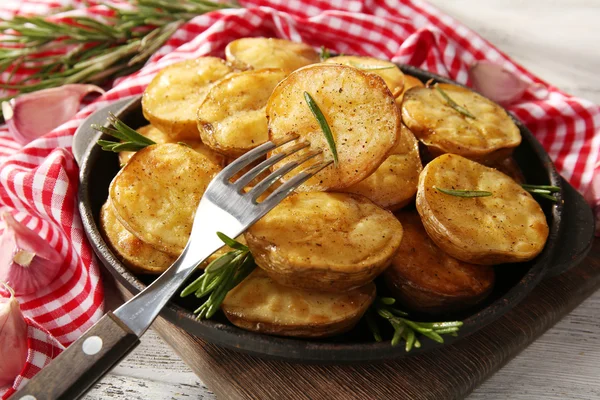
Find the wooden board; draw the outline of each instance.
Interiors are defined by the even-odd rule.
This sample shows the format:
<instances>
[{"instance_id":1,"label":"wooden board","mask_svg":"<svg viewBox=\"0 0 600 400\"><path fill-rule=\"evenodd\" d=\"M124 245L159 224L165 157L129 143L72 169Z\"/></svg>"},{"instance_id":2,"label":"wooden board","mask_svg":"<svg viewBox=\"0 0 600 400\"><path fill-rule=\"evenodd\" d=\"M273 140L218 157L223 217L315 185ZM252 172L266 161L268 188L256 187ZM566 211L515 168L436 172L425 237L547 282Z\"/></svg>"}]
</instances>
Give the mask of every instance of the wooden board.
<instances>
[{"instance_id":1,"label":"wooden board","mask_svg":"<svg viewBox=\"0 0 600 400\"><path fill-rule=\"evenodd\" d=\"M170 344L188 365L219 398L228 399L392 399L451 399L464 397L476 387L597 289L600 285L600 240L596 240L590 254L581 265L562 275L543 281L521 304L494 323L453 345L428 353L401 360L374 364L320 366L271 361L243 354L216 346L190 335L160 317L152 326L166 342Z\"/></svg>"}]
</instances>

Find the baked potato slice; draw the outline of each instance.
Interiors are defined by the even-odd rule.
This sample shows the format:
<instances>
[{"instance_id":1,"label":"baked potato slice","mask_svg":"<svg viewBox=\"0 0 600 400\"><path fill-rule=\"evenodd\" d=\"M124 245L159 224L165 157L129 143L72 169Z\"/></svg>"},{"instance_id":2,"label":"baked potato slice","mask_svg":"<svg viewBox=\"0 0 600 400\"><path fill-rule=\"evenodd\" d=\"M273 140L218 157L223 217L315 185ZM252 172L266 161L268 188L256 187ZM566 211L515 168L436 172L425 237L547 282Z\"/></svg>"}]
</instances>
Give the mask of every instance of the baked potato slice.
<instances>
[{"instance_id":1,"label":"baked potato slice","mask_svg":"<svg viewBox=\"0 0 600 400\"><path fill-rule=\"evenodd\" d=\"M221 166L224 166L226 162L226 158L222 155L214 151L202 143L202 142L199 138L194 140L188 139L183 142L196 151L204 155L215 163ZM137 132L149 138L158 144L167 143L177 143L177 141L150 124L137 129ZM136 152L127 151L119 152L119 161L121 165L125 165L133 155Z\"/></svg>"},{"instance_id":2,"label":"baked potato slice","mask_svg":"<svg viewBox=\"0 0 600 400\"><path fill-rule=\"evenodd\" d=\"M411 131L402 124L399 142L391 153L375 172L360 182L348 188L340 190L344 192L353 193L365 196L379 206L393 211L402 208L412 200L416 194L418 179L423 167L420 159L418 143Z\"/></svg>"},{"instance_id":3,"label":"baked potato slice","mask_svg":"<svg viewBox=\"0 0 600 400\"><path fill-rule=\"evenodd\" d=\"M160 71L152 80L144 92L142 99L142 107L145 118L153 125L162 131L174 141L182 141L188 139L199 139L196 114L198 108L208 91L212 83L232 72L232 68L223 60L215 57L202 57L197 59L184 61L173 64Z\"/></svg>"},{"instance_id":4,"label":"baked potato slice","mask_svg":"<svg viewBox=\"0 0 600 400\"><path fill-rule=\"evenodd\" d=\"M117 257L134 273L145 274L160 274L166 270L177 258L162 252L143 242L127 230L118 219L109 199L102 207L100 213L100 228L105 238Z\"/></svg>"},{"instance_id":5,"label":"baked potato slice","mask_svg":"<svg viewBox=\"0 0 600 400\"><path fill-rule=\"evenodd\" d=\"M355 56L335 56L327 59L325 62L351 66L362 70L368 73L372 73L381 77L385 82L394 97L398 96L402 93L405 83L405 78L403 72L399 69L397 65L389 61L381 60L373 57Z\"/></svg>"},{"instance_id":6,"label":"baked potato slice","mask_svg":"<svg viewBox=\"0 0 600 400\"><path fill-rule=\"evenodd\" d=\"M404 228L403 238L399 248L393 257L391 265L384 271L383 275L386 284L394 296L410 309L421 312L434 313L459 311L476 304L483 300L492 290L494 282L494 267L470 264L456 259L445 253L430 239L422 225L419 215L414 211L405 211L396 215Z\"/></svg>"},{"instance_id":7,"label":"baked potato slice","mask_svg":"<svg viewBox=\"0 0 600 400\"><path fill-rule=\"evenodd\" d=\"M368 308L375 298L376 291L374 283L342 293L331 293L302 290L281 285L274 281L260 269L256 269L253 273L228 293L221 307L227 318L231 323L243 329L273 335L313 338L331 336L343 333L353 328Z\"/></svg>"},{"instance_id":8,"label":"baked potato slice","mask_svg":"<svg viewBox=\"0 0 600 400\"><path fill-rule=\"evenodd\" d=\"M475 264L490 265L531 260L541 252L544 247L549 231L545 215L537 201L517 183L503 173L457 155L447 154L434 159L426 166L420 176L416 201L417 208L428 235L443 251L460 260ZM492 192L490 197L461 197L441 192L437 188L453 190L472 190Z\"/></svg>"},{"instance_id":9,"label":"baked potato slice","mask_svg":"<svg viewBox=\"0 0 600 400\"><path fill-rule=\"evenodd\" d=\"M274 168L290 161L303 159L310 153L322 150L322 155L315 157L302 165L306 167L317 164L325 160L332 160L333 156L322 130L305 99L305 92L311 95L326 119L331 129L336 145L339 162L337 167L332 164L304 183L298 190L304 191L337 190L354 185L373 173L387 157L397 143L400 127L399 113L393 97L382 79L378 76L344 65L322 63L305 67L292 73L276 87L269 100L266 111L269 122L269 140L277 141L292 136L299 136L299 140L310 143L310 147L299 151L278 164ZM297 143L295 141L275 149L271 155L286 151ZM295 172L292 172L282 180L295 176Z\"/></svg>"},{"instance_id":10,"label":"baked potato slice","mask_svg":"<svg viewBox=\"0 0 600 400\"><path fill-rule=\"evenodd\" d=\"M184 145L176 144L155 144L138 151L113 179L109 188L110 200L122 224L139 239L155 248L177 257L186 245L192 226L194 213L205 190L212 179L222 168L205 156Z\"/></svg>"},{"instance_id":11,"label":"baked potato slice","mask_svg":"<svg viewBox=\"0 0 600 400\"><path fill-rule=\"evenodd\" d=\"M369 283L387 267L402 238L402 226L391 212L381 209L366 198L354 194L318 192L292 194L246 231L245 238L258 266L265 270L270 277L282 285L308 290L335 292L351 290Z\"/></svg>"},{"instance_id":12,"label":"baked potato slice","mask_svg":"<svg viewBox=\"0 0 600 400\"><path fill-rule=\"evenodd\" d=\"M437 84L432 87L416 87L406 91L402 105L402 120L415 135L427 148L434 157L446 153L457 154L467 158L487 164L508 157L521 141L520 131L514 122L503 108L490 100L468 89L454 85L446 84ZM444 93L459 106L466 110L472 117L466 115L453 108L442 93Z\"/></svg>"},{"instance_id":13,"label":"baked potato slice","mask_svg":"<svg viewBox=\"0 0 600 400\"><path fill-rule=\"evenodd\" d=\"M202 141L214 150L229 157L237 157L266 142L269 138L265 111L268 99L278 83L288 75L281 69L258 69L231 74L213 85L198 109L198 128Z\"/></svg>"},{"instance_id":14,"label":"baked potato slice","mask_svg":"<svg viewBox=\"0 0 600 400\"><path fill-rule=\"evenodd\" d=\"M424 83L419 79L413 76L406 74L404 76L404 86L402 92L396 98L396 102L399 107L401 106L404 96L405 93L410 89L414 87L425 87Z\"/></svg>"},{"instance_id":15,"label":"baked potato slice","mask_svg":"<svg viewBox=\"0 0 600 400\"><path fill-rule=\"evenodd\" d=\"M320 55L311 47L306 44L294 42L282 39L258 37L256 38L243 38L232 41L226 47L225 51L226 59L234 66L239 69L281 68L289 73L290 72L307 65L320 62Z\"/></svg>"}]
</instances>

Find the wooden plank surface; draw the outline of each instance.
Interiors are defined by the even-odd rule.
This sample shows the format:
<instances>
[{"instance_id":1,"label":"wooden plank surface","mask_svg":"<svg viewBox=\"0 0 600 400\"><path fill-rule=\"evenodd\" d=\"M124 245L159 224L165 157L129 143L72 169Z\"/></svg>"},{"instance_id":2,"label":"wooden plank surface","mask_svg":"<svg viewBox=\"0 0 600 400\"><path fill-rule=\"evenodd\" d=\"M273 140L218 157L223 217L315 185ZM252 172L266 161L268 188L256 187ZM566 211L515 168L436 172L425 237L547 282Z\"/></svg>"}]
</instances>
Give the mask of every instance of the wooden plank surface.
<instances>
[{"instance_id":1,"label":"wooden plank surface","mask_svg":"<svg viewBox=\"0 0 600 400\"><path fill-rule=\"evenodd\" d=\"M600 52L595 50L600 42L600 31L597 27L597 17L600 13L600 0L487 0L483 2L475 0L432 0L431 2L477 31L527 68L565 91L600 103L600 78L597 71L600 66ZM597 379L600 373L600 291L596 293L543 335L474 391L468 398L476 400L483 399L596 399L600 398L600 387ZM214 396L190 368L151 330L143 339L140 347L88 394L87 399L214 399Z\"/></svg>"}]
</instances>

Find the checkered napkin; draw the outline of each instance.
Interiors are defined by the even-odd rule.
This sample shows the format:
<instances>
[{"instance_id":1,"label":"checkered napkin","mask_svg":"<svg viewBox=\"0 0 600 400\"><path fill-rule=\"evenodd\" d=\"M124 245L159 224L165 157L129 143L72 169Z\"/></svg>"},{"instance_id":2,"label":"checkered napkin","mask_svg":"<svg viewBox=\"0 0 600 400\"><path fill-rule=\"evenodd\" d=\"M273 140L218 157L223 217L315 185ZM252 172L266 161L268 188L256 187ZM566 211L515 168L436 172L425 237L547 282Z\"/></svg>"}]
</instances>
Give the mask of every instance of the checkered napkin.
<instances>
[{"instance_id":1,"label":"checkered napkin","mask_svg":"<svg viewBox=\"0 0 600 400\"><path fill-rule=\"evenodd\" d=\"M531 85L521 100L508 108L527 125L547 150L561 174L583 193L588 192L596 175L600 134L600 108L591 102L569 96L528 72L475 33L421 0L332 0L240 0L243 8L225 10L199 16L180 28L139 72L116 81L113 88L96 101L85 107L70 121L23 147L12 140L7 131L0 128L0 204L57 248L67 258L58 279L45 290L34 295L18 298L30 324L29 355L26 365L9 393L21 386L65 346L75 340L102 315L103 294L98 265L86 240L76 206L78 171L71 152L72 135L83 119L96 110L119 98L140 93L160 69L175 62L206 55L222 56L226 44L235 39L248 36L280 37L307 43L317 48L324 46L338 53L367 55L417 66L469 85L468 68L479 60L488 60L501 65ZM0 19L17 14L45 14L52 10L69 6L75 9L64 12L93 16L110 14L110 10L99 1L67 0L4 0L0 6ZM112 0L112 4L120 5L120 0Z\"/></svg>"}]
</instances>

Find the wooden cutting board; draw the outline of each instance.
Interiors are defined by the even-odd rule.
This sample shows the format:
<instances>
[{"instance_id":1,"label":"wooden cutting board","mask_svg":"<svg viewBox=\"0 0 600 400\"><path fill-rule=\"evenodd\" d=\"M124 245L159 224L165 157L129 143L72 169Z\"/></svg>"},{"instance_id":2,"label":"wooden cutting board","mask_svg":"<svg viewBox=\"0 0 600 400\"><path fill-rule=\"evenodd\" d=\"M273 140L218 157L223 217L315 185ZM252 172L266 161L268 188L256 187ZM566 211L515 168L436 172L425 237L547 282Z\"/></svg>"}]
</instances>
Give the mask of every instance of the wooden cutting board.
<instances>
[{"instance_id":1,"label":"wooden cutting board","mask_svg":"<svg viewBox=\"0 0 600 400\"><path fill-rule=\"evenodd\" d=\"M350 365L310 365L267 360L243 354L208 343L181 330L162 318L157 319L153 327L217 396L223 399L344 399L452 399L464 397L528 345L600 287L600 240L596 240L589 255L580 265L561 275L544 280L525 300L498 320L476 333L452 345L427 353L385 363ZM118 287L125 298L132 297L124 288Z\"/></svg>"}]
</instances>

